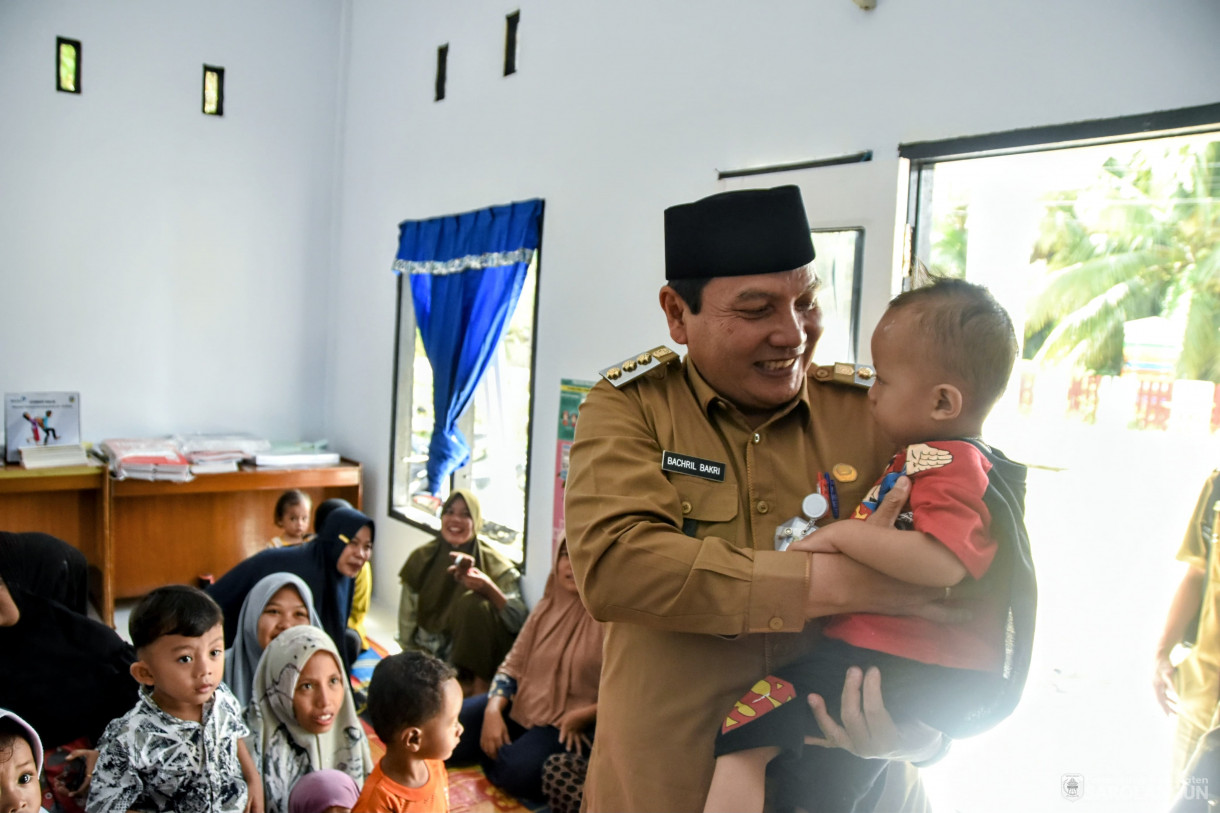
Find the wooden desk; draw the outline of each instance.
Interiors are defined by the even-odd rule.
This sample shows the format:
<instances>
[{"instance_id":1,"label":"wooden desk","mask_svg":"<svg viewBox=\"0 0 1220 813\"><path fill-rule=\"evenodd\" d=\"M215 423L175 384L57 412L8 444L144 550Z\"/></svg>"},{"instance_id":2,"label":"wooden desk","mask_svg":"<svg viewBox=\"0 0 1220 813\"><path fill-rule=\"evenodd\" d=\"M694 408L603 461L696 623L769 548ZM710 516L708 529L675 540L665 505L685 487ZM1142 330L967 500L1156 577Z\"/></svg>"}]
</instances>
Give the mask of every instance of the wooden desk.
<instances>
[{"instance_id":1,"label":"wooden desk","mask_svg":"<svg viewBox=\"0 0 1220 813\"><path fill-rule=\"evenodd\" d=\"M310 495L314 507L327 498L344 498L357 508L362 507L362 471L360 463L344 460L338 466L307 469L260 469L251 466L234 473L199 475L188 483L152 482L129 479L110 482L110 542L114 563L114 596L121 599L140 596L159 586L174 583L194 584L200 575L209 573L218 579L241 560L263 549L268 540L279 533L274 524L274 504L282 492L295 487Z\"/></svg>"},{"instance_id":2,"label":"wooden desk","mask_svg":"<svg viewBox=\"0 0 1220 813\"><path fill-rule=\"evenodd\" d=\"M90 564L90 594L103 620L112 626L114 600L111 577L112 562L107 531L110 481L103 466L83 466L27 470L19 465L0 465L0 530L15 532L44 532L60 538L82 551Z\"/></svg>"},{"instance_id":3,"label":"wooden desk","mask_svg":"<svg viewBox=\"0 0 1220 813\"><path fill-rule=\"evenodd\" d=\"M309 494L315 507L324 499L344 498L358 509L362 507L362 466L345 459L338 466L307 469L261 469L251 466L234 473L199 475L189 483L110 480L104 467L65 467L30 471L16 465L0 465L0 530L15 532L39 531L59 537L81 550L90 564L90 592L103 620L112 626L115 599L139 597L159 586L175 583L194 584L201 574L210 573L219 578L239 561L260 550L278 531L274 524L274 504L282 492L295 487Z\"/></svg>"}]
</instances>

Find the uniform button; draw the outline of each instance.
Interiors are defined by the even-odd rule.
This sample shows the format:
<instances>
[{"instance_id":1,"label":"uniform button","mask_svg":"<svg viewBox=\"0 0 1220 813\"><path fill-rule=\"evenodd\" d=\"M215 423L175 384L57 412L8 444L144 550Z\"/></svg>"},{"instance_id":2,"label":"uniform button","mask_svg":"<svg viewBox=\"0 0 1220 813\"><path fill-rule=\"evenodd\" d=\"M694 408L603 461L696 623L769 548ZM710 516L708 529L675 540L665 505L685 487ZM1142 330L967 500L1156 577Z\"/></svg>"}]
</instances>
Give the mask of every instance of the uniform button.
<instances>
[{"instance_id":1,"label":"uniform button","mask_svg":"<svg viewBox=\"0 0 1220 813\"><path fill-rule=\"evenodd\" d=\"M761 436L759 433L755 433L752 438L753 442L753 443L757 444L761 442Z\"/></svg>"},{"instance_id":2,"label":"uniform button","mask_svg":"<svg viewBox=\"0 0 1220 813\"><path fill-rule=\"evenodd\" d=\"M831 472L834 478L839 481L845 483L852 483L857 479L858 475L857 471L852 465L845 463L836 463L833 467Z\"/></svg>"},{"instance_id":3,"label":"uniform button","mask_svg":"<svg viewBox=\"0 0 1220 813\"><path fill-rule=\"evenodd\" d=\"M771 630L776 631L782 630L784 625L783 619L777 616L770 619L768 625Z\"/></svg>"},{"instance_id":4,"label":"uniform button","mask_svg":"<svg viewBox=\"0 0 1220 813\"><path fill-rule=\"evenodd\" d=\"M769 510L769 504L765 501L759 501L757 504L757 509L759 513L766 514Z\"/></svg>"},{"instance_id":5,"label":"uniform button","mask_svg":"<svg viewBox=\"0 0 1220 813\"><path fill-rule=\"evenodd\" d=\"M688 514L692 511L692 507L691 503L687 501L683 501L681 504L681 510L684 515Z\"/></svg>"}]
</instances>

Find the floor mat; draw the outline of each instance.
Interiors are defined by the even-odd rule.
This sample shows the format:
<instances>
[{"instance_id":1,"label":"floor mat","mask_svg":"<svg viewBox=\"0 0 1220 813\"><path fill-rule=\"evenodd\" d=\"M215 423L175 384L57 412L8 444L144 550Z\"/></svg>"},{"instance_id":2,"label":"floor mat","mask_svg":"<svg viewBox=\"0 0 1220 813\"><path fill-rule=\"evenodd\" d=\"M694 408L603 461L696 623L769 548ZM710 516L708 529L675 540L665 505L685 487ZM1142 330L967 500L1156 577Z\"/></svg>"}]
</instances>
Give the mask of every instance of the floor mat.
<instances>
[{"instance_id":1,"label":"floor mat","mask_svg":"<svg viewBox=\"0 0 1220 813\"><path fill-rule=\"evenodd\" d=\"M489 783L479 766L448 769L450 813L538 813L546 810L545 806L534 808L528 807ZM370 639L368 649L361 653L352 667L350 679L354 692L367 694L367 689L374 669L379 661L389 653L383 647ZM369 741L371 754L376 763L385 754L385 747L374 731L364 712L360 716Z\"/></svg>"}]
</instances>

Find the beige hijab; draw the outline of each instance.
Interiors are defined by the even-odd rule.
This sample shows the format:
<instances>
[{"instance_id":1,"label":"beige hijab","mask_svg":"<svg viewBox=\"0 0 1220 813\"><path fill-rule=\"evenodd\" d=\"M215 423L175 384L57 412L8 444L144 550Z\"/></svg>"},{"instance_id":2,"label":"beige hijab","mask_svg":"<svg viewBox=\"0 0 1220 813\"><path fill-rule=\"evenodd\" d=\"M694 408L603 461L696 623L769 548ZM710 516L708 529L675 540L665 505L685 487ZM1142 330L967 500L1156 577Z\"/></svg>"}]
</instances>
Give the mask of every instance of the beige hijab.
<instances>
[{"instance_id":1,"label":"beige hijab","mask_svg":"<svg viewBox=\"0 0 1220 813\"><path fill-rule=\"evenodd\" d=\"M542 725L557 725L566 712L597 701L602 655L603 628L586 610L577 593L557 584L557 569L559 558L567 555L566 540L560 543L543 595L527 619L512 648L498 671L517 679L518 685L509 716L527 729Z\"/></svg>"}]
</instances>

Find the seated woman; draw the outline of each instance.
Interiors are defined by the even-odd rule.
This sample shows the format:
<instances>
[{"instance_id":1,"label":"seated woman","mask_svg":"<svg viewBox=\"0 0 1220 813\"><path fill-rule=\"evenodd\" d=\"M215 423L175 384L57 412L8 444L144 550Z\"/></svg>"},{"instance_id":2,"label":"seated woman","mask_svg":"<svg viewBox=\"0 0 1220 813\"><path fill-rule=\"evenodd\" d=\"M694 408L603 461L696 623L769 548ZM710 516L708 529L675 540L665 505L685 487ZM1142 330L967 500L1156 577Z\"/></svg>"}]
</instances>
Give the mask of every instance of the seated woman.
<instances>
[{"instance_id":1,"label":"seated woman","mask_svg":"<svg viewBox=\"0 0 1220 813\"><path fill-rule=\"evenodd\" d=\"M250 733L247 743L262 773L266 813L287 813L290 793L298 779L315 770L334 769L344 772L360 787L374 767L368 742L355 708L350 686L334 643L320 628L298 625L283 632L268 645L258 665L254 683L254 697L246 712Z\"/></svg>"},{"instance_id":2,"label":"seated woman","mask_svg":"<svg viewBox=\"0 0 1220 813\"><path fill-rule=\"evenodd\" d=\"M341 643L344 669L349 670L359 651L358 635L352 631L350 641L344 638L352 602L353 580L371 556L374 534L373 520L352 508L339 508L330 513L318 536L296 547L266 549L240 562L207 590L223 611L225 619L224 628L226 645L232 647L238 640L238 615L247 595L256 583L271 573L286 572L299 576L312 590L314 607L321 621L321 626L334 641Z\"/></svg>"},{"instance_id":3,"label":"seated woman","mask_svg":"<svg viewBox=\"0 0 1220 813\"><path fill-rule=\"evenodd\" d=\"M71 795L82 799L88 789L92 763L97 753L78 750L93 747L109 722L129 710L137 700L138 684L130 675L137 653L113 629L65 606L59 599L71 600L74 582L53 576L64 561L58 545L45 550L29 549L19 562L10 556L11 548L0 556L0 665L0 704L18 714L39 732L49 751L67 750L72 758L86 757L86 782ZM35 565L40 558L49 563L45 568ZM68 792L58 786L54 791L61 796Z\"/></svg>"},{"instance_id":4,"label":"seated woman","mask_svg":"<svg viewBox=\"0 0 1220 813\"><path fill-rule=\"evenodd\" d=\"M354 581L352 602L347 626L360 636L360 653L369 647L369 642L364 622L370 606L372 587L371 562L366 561ZM331 498L320 503L315 511L314 523L316 529L321 529L332 511L338 508L353 508L349 502L341 498Z\"/></svg>"},{"instance_id":5,"label":"seated woman","mask_svg":"<svg viewBox=\"0 0 1220 813\"><path fill-rule=\"evenodd\" d=\"M244 709L250 702L255 671L262 655L268 644L286 630L294 626L304 625L321 626L319 618L314 608L312 592L302 579L294 574L281 572L268 575L255 584L244 601L237 620L237 639L225 654L224 680Z\"/></svg>"},{"instance_id":6,"label":"seated woman","mask_svg":"<svg viewBox=\"0 0 1220 813\"><path fill-rule=\"evenodd\" d=\"M28 592L52 598L69 609L81 615L88 615L88 563L84 554L67 542L45 533L35 532L10 533L0 531L0 569L10 583L23 587Z\"/></svg>"},{"instance_id":7,"label":"seated woman","mask_svg":"<svg viewBox=\"0 0 1220 813\"><path fill-rule=\"evenodd\" d=\"M489 693L466 699L459 719L464 729L449 764L480 762L489 781L516 797L533 801L543 799L542 766L551 755L567 751L579 754L591 744L591 731L596 715L599 676L602 659L602 630L580 601L564 541L558 548L556 561L543 594L495 676Z\"/></svg>"},{"instance_id":8,"label":"seated woman","mask_svg":"<svg viewBox=\"0 0 1220 813\"><path fill-rule=\"evenodd\" d=\"M412 551L399 574L402 586L399 615L399 642L404 649L427 652L455 666L466 693L483 693L528 614L520 593L520 574L513 563L477 537L483 523L477 498L468 490L456 489L442 505L440 537Z\"/></svg>"}]
</instances>

